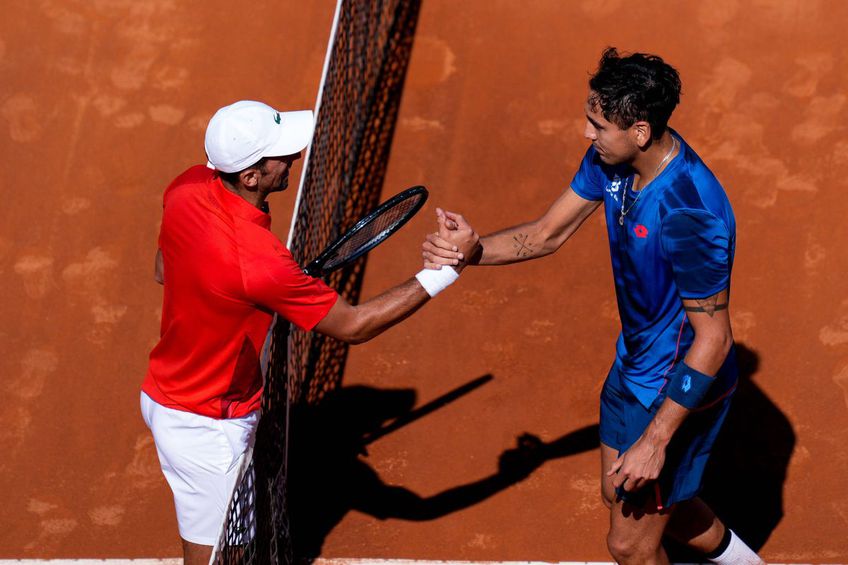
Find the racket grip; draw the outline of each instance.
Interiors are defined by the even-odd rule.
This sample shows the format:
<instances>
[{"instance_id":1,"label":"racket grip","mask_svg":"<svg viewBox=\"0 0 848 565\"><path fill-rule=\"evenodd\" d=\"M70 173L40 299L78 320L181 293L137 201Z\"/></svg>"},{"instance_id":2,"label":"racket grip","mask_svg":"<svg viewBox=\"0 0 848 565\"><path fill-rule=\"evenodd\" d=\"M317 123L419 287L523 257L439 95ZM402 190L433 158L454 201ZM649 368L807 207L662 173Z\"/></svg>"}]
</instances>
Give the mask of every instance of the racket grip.
<instances>
[{"instance_id":1,"label":"racket grip","mask_svg":"<svg viewBox=\"0 0 848 565\"><path fill-rule=\"evenodd\" d=\"M443 266L440 270L430 269L424 269L414 276L431 298L435 296L453 283L459 278L459 274L450 266Z\"/></svg>"}]
</instances>

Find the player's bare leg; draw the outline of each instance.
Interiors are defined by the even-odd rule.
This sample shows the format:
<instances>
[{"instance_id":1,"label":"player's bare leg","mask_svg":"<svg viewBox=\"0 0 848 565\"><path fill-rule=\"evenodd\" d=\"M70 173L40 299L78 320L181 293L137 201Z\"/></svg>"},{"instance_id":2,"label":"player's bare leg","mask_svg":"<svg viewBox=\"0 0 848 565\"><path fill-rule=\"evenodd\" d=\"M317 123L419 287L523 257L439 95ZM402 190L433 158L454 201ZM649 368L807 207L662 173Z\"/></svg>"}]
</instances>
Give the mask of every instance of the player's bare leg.
<instances>
[{"instance_id":1,"label":"player's bare leg","mask_svg":"<svg viewBox=\"0 0 848 565\"><path fill-rule=\"evenodd\" d=\"M603 499L610 509L610 527L607 539L608 550L620 565L639 564L648 564L664 565L669 563L667 556L661 542L664 531L670 518L668 511L659 511L654 507L640 509L616 499L611 477L607 477L607 471L618 456L617 450L601 443L601 478Z\"/></svg>"},{"instance_id":2,"label":"player's bare leg","mask_svg":"<svg viewBox=\"0 0 848 565\"><path fill-rule=\"evenodd\" d=\"M213 551L213 546L197 544L182 539L184 558L184 565L208 565Z\"/></svg>"},{"instance_id":3,"label":"player's bare leg","mask_svg":"<svg viewBox=\"0 0 848 565\"><path fill-rule=\"evenodd\" d=\"M655 508L637 508L623 501L614 501L610 510L610 528L607 538L607 545L611 554L620 565L634 565L638 564L653 565L667 565L669 561L662 543L663 533L671 515L666 511L659 511Z\"/></svg>"},{"instance_id":4,"label":"player's bare leg","mask_svg":"<svg viewBox=\"0 0 848 565\"><path fill-rule=\"evenodd\" d=\"M676 504L666 525L665 534L695 550L705 554L718 553L721 557L711 558L711 562L722 563L765 565L764 561L727 529L708 506L699 497ZM612 478L606 476L606 471L617 458L617 451L601 443L601 468L602 500L612 513L615 496ZM726 536L733 536L729 547L724 547L727 541ZM668 561L658 561L663 564Z\"/></svg>"},{"instance_id":5,"label":"player's bare leg","mask_svg":"<svg viewBox=\"0 0 848 565\"><path fill-rule=\"evenodd\" d=\"M612 478L607 476L607 472L612 464L617 458L617 450L602 443L600 444L601 456L601 490L602 500L607 508L610 509L615 498L615 490L613 485Z\"/></svg>"},{"instance_id":6,"label":"player's bare leg","mask_svg":"<svg viewBox=\"0 0 848 565\"><path fill-rule=\"evenodd\" d=\"M727 528L701 499L696 498L676 505L666 532L669 536L682 543L705 554L711 562L720 564L747 565L765 565L764 561L740 539Z\"/></svg>"},{"instance_id":7,"label":"player's bare leg","mask_svg":"<svg viewBox=\"0 0 848 565\"><path fill-rule=\"evenodd\" d=\"M675 540L705 554L709 553L718 547L725 533L725 526L716 516L710 508L699 498L695 498L677 504L667 529L666 533Z\"/></svg>"}]
</instances>

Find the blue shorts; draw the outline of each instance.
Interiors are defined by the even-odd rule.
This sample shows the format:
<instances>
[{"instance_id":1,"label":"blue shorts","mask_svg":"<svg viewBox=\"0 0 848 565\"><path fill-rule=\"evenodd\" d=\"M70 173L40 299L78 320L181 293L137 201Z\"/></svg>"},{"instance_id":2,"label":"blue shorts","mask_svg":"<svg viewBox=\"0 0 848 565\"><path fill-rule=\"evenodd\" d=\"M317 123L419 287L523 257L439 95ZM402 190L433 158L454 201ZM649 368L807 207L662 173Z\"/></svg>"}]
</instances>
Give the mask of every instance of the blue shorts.
<instances>
[{"instance_id":1,"label":"blue shorts","mask_svg":"<svg viewBox=\"0 0 848 565\"><path fill-rule=\"evenodd\" d=\"M736 385L736 376L734 370L732 375L716 377L717 381L699 409L692 411L674 435L666 451L666 460L658 478L654 483L632 493L623 493L624 500L640 508L655 504L658 509L667 508L678 502L694 498L701 489L705 467L713 445L729 409L730 401ZM603 444L617 450L620 455L636 442L653 418L667 395L662 391L647 410L628 389L621 376L620 366L617 361L610 370L601 394L600 421L600 439Z\"/></svg>"}]
</instances>

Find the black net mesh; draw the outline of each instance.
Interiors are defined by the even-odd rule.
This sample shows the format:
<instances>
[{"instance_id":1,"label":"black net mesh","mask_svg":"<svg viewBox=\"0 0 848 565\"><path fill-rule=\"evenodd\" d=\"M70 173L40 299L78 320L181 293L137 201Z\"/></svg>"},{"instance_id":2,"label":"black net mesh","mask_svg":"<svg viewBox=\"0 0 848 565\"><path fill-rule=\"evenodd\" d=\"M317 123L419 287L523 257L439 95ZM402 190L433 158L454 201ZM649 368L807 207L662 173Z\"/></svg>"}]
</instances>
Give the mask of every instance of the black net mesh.
<instances>
[{"instance_id":1,"label":"black net mesh","mask_svg":"<svg viewBox=\"0 0 848 565\"><path fill-rule=\"evenodd\" d=\"M379 202L421 0L342 0L339 10L337 26L325 75L315 133L305 168L290 250L300 265L316 257L322 250ZM261 418L252 457L246 461L241 479L235 490L214 559L216 563L305 563L314 557L297 542L298 533L296 516L289 516L287 500L289 489L289 466L295 467L299 462L287 459L288 444L298 434L297 407L315 404L341 384L347 351L347 345L315 333L303 332L281 319L274 328ZM326 282L352 303L358 302L365 265L364 257L330 274Z\"/></svg>"}]
</instances>

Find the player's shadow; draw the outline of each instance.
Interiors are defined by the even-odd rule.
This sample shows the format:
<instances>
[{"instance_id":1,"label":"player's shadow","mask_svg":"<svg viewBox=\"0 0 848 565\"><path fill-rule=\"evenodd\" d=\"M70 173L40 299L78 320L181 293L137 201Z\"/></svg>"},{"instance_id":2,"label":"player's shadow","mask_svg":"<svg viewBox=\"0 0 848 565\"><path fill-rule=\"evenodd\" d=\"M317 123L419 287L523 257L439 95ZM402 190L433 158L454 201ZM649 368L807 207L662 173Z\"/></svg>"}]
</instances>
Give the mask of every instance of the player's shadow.
<instances>
[{"instance_id":1,"label":"player's shadow","mask_svg":"<svg viewBox=\"0 0 848 565\"><path fill-rule=\"evenodd\" d=\"M486 375L422 407L414 409L416 394L413 389L380 389L362 386L343 387L331 392L317 405L296 408L292 416L292 438L290 446L288 487L291 533L298 560L308 562L319 555L325 538L350 510L356 510L381 519L393 518L416 521L431 520L474 505L524 479L545 461L597 448L599 444L597 424L581 428L549 443L545 443L527 434L519 438L517 447L493 457L493 468L497 459L497 471L476 481L452 487L432 496L423 497L404 487L386 484L367 462L367 445L376 439L454 400L467 391L492 378Z\"/></svg>"},{"instance_id":2,"label":"player's shadow","mask_svg":"<svg viewBox=\"0 0 848 565\"><path fill-rule=\"evenodd\" d=\"M754 549L760 550L783 517L783 489L788 467L797 439L789 421L783 413L753 381L759 369L759 354L742 344L736 344L736 350L740 373L738 387L726 420L714 447L706 472L704 486L701 496L723 521ZM676 546L669 549L676 560L691 562L694 558Z\"/></svg>"}]
</instances>

